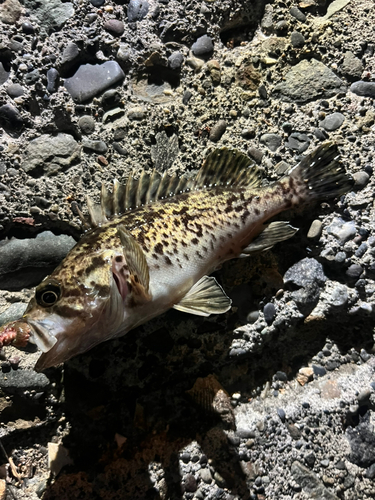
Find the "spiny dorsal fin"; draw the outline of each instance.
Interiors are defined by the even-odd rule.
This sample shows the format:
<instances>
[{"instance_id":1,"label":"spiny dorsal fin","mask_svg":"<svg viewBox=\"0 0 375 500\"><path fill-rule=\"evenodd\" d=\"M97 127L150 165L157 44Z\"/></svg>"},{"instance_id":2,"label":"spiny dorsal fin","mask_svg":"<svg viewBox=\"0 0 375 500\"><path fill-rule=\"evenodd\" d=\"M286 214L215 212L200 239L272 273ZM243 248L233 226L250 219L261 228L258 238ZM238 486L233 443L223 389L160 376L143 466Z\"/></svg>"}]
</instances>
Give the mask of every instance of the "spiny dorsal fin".
<instances>
[{"instance_id":1,"label":"spiny dorsal fin","mask_svg":"<svg viewBox=\"0 0 375 500\"><path fill-rule=\"evenodd\" d=\"M102 185L100 204L94 204L91 199L87 199L89 215L89 221L79 214L84 226L93 228L101 225L114 217L137 207L189 191L208 189L215 186L240 187L256 187L260 185L261 181L260 171L255 165L253 161L244 154L238 151L222 148L215 150L208 155L201 168L195 177L179 176L175 173L171 176L166 173L160 174L154 170L150 175L142 171L139 178L135 180L133 172L123 186L115 179L111 193Z\"/></svg>"}]
</instances>

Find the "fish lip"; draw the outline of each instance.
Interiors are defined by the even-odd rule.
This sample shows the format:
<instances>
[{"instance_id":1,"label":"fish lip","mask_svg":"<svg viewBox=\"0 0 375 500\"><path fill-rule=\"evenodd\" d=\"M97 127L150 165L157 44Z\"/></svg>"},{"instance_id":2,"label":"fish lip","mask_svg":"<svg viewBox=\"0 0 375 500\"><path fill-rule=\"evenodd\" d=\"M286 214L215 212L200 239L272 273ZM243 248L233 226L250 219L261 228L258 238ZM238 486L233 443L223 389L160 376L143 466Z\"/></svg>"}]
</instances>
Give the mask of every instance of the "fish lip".
<instances>
[{"instance_id":1,"label":"fish lip","mask_svg":"<svg viewBox=\"0 0 375 500\"><path fill-rule=\"evenodd\" d=\"M44 353L48 352L56 343L57 341L56 337L46 328L39 322L25 317L27 323L30 325L32 331L29 339L32 343L36 344L39 349Z\"/></svg>"}]
</instances>

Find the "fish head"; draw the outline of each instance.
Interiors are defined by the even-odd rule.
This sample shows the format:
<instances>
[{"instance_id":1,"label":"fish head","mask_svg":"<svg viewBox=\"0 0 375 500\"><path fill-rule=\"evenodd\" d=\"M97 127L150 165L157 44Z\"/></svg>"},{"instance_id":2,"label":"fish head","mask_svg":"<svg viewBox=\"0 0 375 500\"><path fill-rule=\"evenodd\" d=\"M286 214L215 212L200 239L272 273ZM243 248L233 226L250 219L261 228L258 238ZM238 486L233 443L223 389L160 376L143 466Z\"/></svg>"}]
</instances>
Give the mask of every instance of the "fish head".
<instances>
[{"instance_id":1,"label":"fish head","mask_svg":"<svg viewBox=\"0 0 375 500\"><path fill-rule=\"evenodd\" d=\"M66 257L60 266L49 276L44 279L36 289L35 294L28 306L19 325L26 323L29 327L29 340L37 345L43 352L36 365L35 370L40 371L51 366L59 364L109 338L117 331L124 318L124 302L121 295L112 270L113 252L107 251L95 255L89 254L81 255L79 260L74 252Z\"/></svg>"}]
</instances>

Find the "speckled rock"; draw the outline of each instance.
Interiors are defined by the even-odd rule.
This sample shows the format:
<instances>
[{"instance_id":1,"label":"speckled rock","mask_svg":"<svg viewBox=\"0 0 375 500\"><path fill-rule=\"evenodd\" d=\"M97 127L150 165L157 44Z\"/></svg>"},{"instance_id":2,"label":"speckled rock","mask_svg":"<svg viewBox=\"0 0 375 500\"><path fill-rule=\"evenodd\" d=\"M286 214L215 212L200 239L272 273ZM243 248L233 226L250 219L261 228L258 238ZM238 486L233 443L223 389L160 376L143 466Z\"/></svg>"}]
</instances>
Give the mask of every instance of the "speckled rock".
<instances>
[{"instance_id":1,"label":"speckled rock","mask_svg":"<svg viewBox=\"0 0 375 500\"><path fill-rule=\"evenodd\" d=\"M328 131L332 131L336 130L341 127L345 119L344 115L340 113L336 112L328 115L325 118L320 124L324 129Z\"/></svg>"}]
</instances>

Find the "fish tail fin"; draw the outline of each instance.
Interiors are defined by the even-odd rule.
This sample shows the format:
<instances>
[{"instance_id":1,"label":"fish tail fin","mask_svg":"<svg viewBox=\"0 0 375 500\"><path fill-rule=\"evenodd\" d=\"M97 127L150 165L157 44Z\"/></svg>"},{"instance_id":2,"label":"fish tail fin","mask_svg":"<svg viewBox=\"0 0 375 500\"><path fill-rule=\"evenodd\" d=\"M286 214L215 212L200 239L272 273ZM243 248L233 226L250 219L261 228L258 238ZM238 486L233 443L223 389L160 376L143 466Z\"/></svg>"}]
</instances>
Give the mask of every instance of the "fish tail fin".
<instances>
[{"instance_id":1,"label":"fish tail fin","mask_svg":"<svg viewBox=\"0 0 375 500\"><path fill-rule=\"evenodd\" d=\"M331 142L327 141L310 154L305 157L291 172L288 178L296 183L299 196L303 201L307 202L315 200L322 200L339 196L349 191L354 183L352 177L348 174L340 161L340 157L337 145Z\"/></svg>"}]
</instances>

